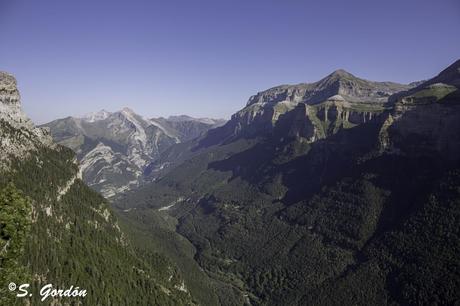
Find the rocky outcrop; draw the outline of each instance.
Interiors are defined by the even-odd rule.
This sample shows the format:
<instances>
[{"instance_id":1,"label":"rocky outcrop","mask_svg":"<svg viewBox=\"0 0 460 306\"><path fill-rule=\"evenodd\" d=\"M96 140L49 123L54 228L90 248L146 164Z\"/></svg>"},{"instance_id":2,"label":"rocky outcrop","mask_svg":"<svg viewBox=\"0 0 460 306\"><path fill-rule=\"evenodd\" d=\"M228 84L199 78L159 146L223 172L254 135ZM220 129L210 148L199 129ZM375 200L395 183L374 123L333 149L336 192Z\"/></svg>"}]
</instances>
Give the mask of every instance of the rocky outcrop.
<instances>
[{"instance_id":1,"label":"rocky outcrop","mask_svg":"<svg viewBox=\"0 0 460 306\"><path fill-rule=\"evenodd\" d=\"M46 129L36 128L32 122L25 114L22 109L19 91L17 87L16 79L11 74L4 72L0 72L0 162L0 168L7 167L10 160L11 162L12 157L19 158L27 157L29 152L41 146L54 146L52 139Z\"/></svg>"},{"instance_id":2,"label":"rocky outcrop","mask_svg":"<svg viewBox=\"0 0 460 306\"><path fill-rule=\"evenodd\" d=\"M19 91L17 87L17 82L13 75L5 72L0 72L0 119L7 123L16 128L24 128L33 131L35 127L32 122L25 114L22 109Z\"/></svg>"}]
</instances>

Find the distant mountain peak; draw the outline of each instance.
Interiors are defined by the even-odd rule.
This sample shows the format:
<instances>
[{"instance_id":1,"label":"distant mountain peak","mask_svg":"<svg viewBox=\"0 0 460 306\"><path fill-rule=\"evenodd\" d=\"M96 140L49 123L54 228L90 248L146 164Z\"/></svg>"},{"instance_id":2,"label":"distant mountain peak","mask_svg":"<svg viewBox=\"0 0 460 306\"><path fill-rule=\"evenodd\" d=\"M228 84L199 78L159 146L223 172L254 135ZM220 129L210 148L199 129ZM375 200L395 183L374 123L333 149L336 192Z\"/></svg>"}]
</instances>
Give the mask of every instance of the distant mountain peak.
<instances>
[{"instance_id":1,"label":"distant mountain peak","mask_svg":"<svg viewBox=\"0 0 460 306\"><path fill-rule=\"evenodd\" d=\"M101 118L98 120L104 119L110 115L114 113L112 112L110 112L104 109L101 109L101 110L93 112L90 112L82 116L81 119L90 119L94 117L99 118ZM115 113L119 113L136 114L131 108L127 107L124 107L120 110L115 112Z\"/></svg>"},{"instance_id":2,"label":"distant mountain peak","mask_svg":"<svg viewBox=\"0 0 460 306\"><path fill-rule=\"evenodd\" d=\"M226 120L222 119L217 119L202 117L204 118L197 118L186 115L172 115L167 118L168 121L173 122L188 122L186 121L193 122L198 122L210 125L219 125L223 124Z\"/></svg>"},{"instance_id":3,"label":"distant mountain peak","mask_svg":"<svg viewBox=\"0 0 460 306\"><path fill-rule=\"evenodd\" d=\"M128 107L124 107L121 111L121 112L131 114L136 114L132 109Z\"/></svg>"},{"instance_id":4,"label":"distant mountain peak","mask_svg":"<svg viewBox=\"0 0 460 306\"><path fill-rule=\"evenodd\" d=\"M111 115L111 112L109 112L104 109L101 110L96 112L87 113L80 119L82 119L88 122L93 122L101 120L105 120L107 118Z\"/></svg>"},{"instance_id":5,"label":"distant mountain peak","mask_svg":"<svg viewBox=\"0 0 460 306\"><path fill-rule=\"evenodd\" d=\"M135 112L127 106L114 112L103 110L91 113L82 118L69 117L53 121L43 126L48 127L56 142L68 147L75 151L81 164L81 172L86 183L107 197L112 197L119 193L136 187L143 182L143 173L151 162L155 161L164 150L177 143L188 141L203 134L207 131L224 122L206 118L196 119L185 115L173 117L177 121L160 118L149 119Z\"/></svg>"},{"instance_id":6,"label":"distant mountain peak","mask_svg":"<svg viewBox=\"0 0 460 306\"><path fill-rule=\"evenodd\" d=\"M172 115L168 117L167 120L172 121L191 121L196 119L192 117L187 115Z\"/></svg>"}]
</instances>

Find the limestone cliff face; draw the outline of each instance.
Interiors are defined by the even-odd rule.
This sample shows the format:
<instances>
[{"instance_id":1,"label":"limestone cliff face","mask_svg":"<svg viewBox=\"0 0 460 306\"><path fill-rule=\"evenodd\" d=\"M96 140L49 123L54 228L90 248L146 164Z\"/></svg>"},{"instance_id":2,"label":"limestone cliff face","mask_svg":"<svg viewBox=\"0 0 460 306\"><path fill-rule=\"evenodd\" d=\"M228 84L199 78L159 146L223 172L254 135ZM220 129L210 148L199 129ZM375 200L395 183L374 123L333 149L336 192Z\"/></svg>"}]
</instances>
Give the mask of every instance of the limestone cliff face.
<instances>
[{"instance_id":1,"label":"limestone cliff face","mask_svg":"<svg viewBox=\"0 0 460 306\"><path fill-rule=\"evenodd\" d=\"M392 112L388 116L382 127L380 134L380 147L382 151L399 154L418 155L437 154L444 158L453 160L460 155L460 115L460 62L459 60L432 79L403 94L399 95Z\"/></svg>"},{"instance_id":2,"label":"limestone cliff face","mask_svg":"<svg viewBox=\"0 0 460 306\"><path fill-rule=\"evenodd\" d=\"M380 135L380 141L381 149L390 153L414 155L438 154L442 156L446 159L456 159L460 154L460 136L458 132L460 129L460 94L458 104L431 103L418 105L414 103L409 104L403 101L398 102L393 112L387 118L382 127Z\"/></svg>"},{"instance_id":3,"label":"limestone cliff face","mask_svg":"<svg viewBox=\"0 0 460 306\"><path fill-rule=\"evenodd\" d=\"M415 85L406 85L389 82L373 82L358 78L343 70L338 70L317 82L294 85L284 85L272 88L250 97L246 107L234 114L229 122L220 129L220 139L242 136L252 136L271 133L283 116L292 117L287 113L295 111L297 117L301 109L306 110L302 120L310 120L310 125L315 127L315 133L306 137L311 141L323 138L335 133L343 128L350 128L374 119L387 109L388 98L397 92L408 90ZM303 135L303 132L292 132L292 135ZM219 139L214 134L210 136ZM306 105L304 108L298 105Z\"/></svg>"},{"instance_id":4,"label":"limestone cliff face","mask_svg":"<svg viewBox=\"0 0 460 306\"><path fill-rule=\"evenodd\" d=\"M318 108L318 118L323 121L334 121L334 122L338 120L342 122L356 125L360 124L365 123L372 120L380 112L376 110L361 110L353 109L352 107L344 105L341 103L325 103Z\"/></svg>"},{"instance_id":5,"label":"limestone cliff face","mask_svg":"<svg viewBox=\"0 0 460 306\"><path fill-rule=\"evenodd\" d=\"M312 107L303 103L299 103L294 109L282 115L279 119L274 129L274 133L279 139L290 138L294 138L309 142L313 142L324 137L323 127L316 118L316 112Z\"/></svg>"},{"instance_id":6,"label":"limestone cliff face","mask_svg":"<svg viewBox=\"0 0 460 306\"><path fill-rule=\"evenodd\" d=\"M343 129L347 129L380 118L384 111L383 109L359 109L343 100L336 97L319 104L313 105L309 105L304 103L300 103L292 110L287 112L279 118L275 126L275 131L280 130L280 126L285 128L285 136L292 138L296 138L301 141L312 142L329 137Z\"/></svg>"},{"instance_id":7,"label":"limestone cliff face","mask_svg":"<svg viewBox=\"0 0 460 306\"><path fill-rule=\"evenodd\" d=\"M327 123L331 122L346 128L365 123L372 120L377 116L384 111L383 107L374 106L358 105L350 103L341 96L336 94L335 96L331 97L324 102L313 106L316 110L317 118L323 122Z\"/></svg>"},{"instance_id":8,"label":"limestone cliff face","mask_svg":"<svg viewBox=\"0 0 460 306\"><path fill-rule=\"evenodd\" d=\"M281 85L258 93L250 98L247 105L257 104L275 104L281 102L303 103L312 104L319 103L335 95L339 95L349 102L378 103L386 103L388 99L391 95L404 90L409 90L413 85L408 85L389 82L377 82L365 80L357 77L343 70L337 70L319 81L312 83L303 83L295 85Z\"/></svg>"},{"instance_id":9,"label":"limestone cliff face","mask_svg":"<svg viewBox=\"0 0 460 306\"><path fill-rule=\"evenodd\" d=\"M335 95L320 103L310 104L301 102L297 103L284 101L271 105L252 104L233 115L231 119L226 125L219 129L221 133L220 139L224 139L242 136L260 136L270 134L275 130L278 129L278 125L285 126L287 118L292 118L297 124L301 120L306 121L301 125L314 127L314 132L305 134L305 131L295 131L297 125L291 122L292 126L287 136L302 138L310 142L325 138L336 133L342 129L350 128L373 120L381 115L386 109L385 107L376 105L351 103L347 101L339 95Z\"/></svg>"},{"instance_id":10,"label":"limestone cliff face","mask_svg":"<svg viewBox=\"0 0 460 306\"><path fill-rule=\"evenodd\" d=\"M19 90L18 92L16 79L11 75L4 72L0 72L0 118L16 126L24 126L29 128L33 128L33 125L23 112L21 107Z\"/></svg>"},{"instance_id":11,"label":"limestone cliff face","mask_svg":"<svg viewBox=\"0 0 460 306\"><path fill-rule=\"evenodd\" d=\"M5 72L0 72L0 168L7 167L9 161L13 157L22 158L27 156L30 151L42 146L54 146L51 138L47 130L35 127L31 120L26 116L21 107L20 96L16 80L12 75Z\"/></svg>"},{"instance_id":12,"label":"limestone cliff face","mask_svg":"<svg viewBox=\"0 0 460 306\"><path fill-rule=\"evenodd\" d=\"M249 105L240 111L234 114L228 124L229 126L233 126L232 133L235 135L243 134L248 135L255 135L271 131L280 117L284 114L294 109L299 104L294 102L285 101L270 105L265 105L257 103Z\"/></svg>"}]
</instances>

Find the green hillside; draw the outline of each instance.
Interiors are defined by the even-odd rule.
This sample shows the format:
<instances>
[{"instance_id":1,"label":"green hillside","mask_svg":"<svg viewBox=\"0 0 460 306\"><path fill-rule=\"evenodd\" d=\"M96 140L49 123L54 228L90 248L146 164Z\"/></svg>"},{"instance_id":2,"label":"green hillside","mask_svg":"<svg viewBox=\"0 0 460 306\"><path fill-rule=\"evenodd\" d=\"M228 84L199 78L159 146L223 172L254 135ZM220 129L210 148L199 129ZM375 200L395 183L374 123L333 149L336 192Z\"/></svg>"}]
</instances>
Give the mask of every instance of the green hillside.
<instances>
[{"instance_id":1,"label":"green hillside","mask_svg":"<svg viewBox=\"0 0 460 306\"><path fill-rule=\"evenodd\" d=\"M1 283L2 297L5 301L21 303L26 300L15 299L14 293L5 290L8 283L13 281L18 284L31 283L32 293L30 300L34 305L40 298L38 289L49 282L58 288L79 287L87 290L87 296L83 298L63 298L60 303L92 305L189 305L196 304L183 283L183 279L175 264L154 251L148 252L136 249L120 228L105 199L87 187L77 176L78 169L75 163L75 155L71 150L63 147L52 148L42 147L29 153L28 158L14 159L0 177L1 233ZM8 126L8 131L14 131L13 127L2 121L2 127ZM1 134L6 137L4 127Z\"/></svg>"},{"instance_id":2,"label":"green hillside","mask_svg":"<svg viewBox=\"0 0 460 306\"><path fill-rule=\"evenodd\" d=\"M193 245L195 251L190 255L213 280L227 284L251 305L453 305L460 302L458 290L460 283L460 241L458 225L460 221L460 138L458 134L460 110L456 92L449 86L447 92L439 94L439 85L433 86L429 80L387 110L381 110L378 116L354 126L341 126L319 139L309 138L309 129L315 125L310 114L296 107L279 118L271 130L259 131L250 125L241 129L237 135L231 133L233 126L240 126L236 116L222 128L212 130L204 137L189 144L170 149L163 158L177 162L153 183L128 194L115 203L124 218L154 223L169 222L169 234L180 234ZM229 294L220 293L221 303L230 305ZM411 98L436 97L419 104Z\"/></svg>"}]
</instances>

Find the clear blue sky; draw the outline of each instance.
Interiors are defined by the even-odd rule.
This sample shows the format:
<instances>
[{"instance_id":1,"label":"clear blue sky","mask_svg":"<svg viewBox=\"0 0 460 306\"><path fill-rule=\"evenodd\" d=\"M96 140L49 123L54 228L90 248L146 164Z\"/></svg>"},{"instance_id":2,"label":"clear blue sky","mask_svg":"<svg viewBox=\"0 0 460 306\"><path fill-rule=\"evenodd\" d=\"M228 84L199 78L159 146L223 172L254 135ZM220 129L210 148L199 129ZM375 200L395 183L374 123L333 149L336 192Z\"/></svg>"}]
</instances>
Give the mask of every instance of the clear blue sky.
<instances>
[{"instance_id":1,"label":"clear blue sky","mask_svg":"<svg viewBox=\"0 0 460 306\"><path fill-rule=\"evenodd\" d=\"M316 81L336 69L342 68L358 76L373 80L406 82L429 78L460 57L460 0L410 0L364 1L324 0L320 1L282 0L209 0L126 1L70 0L0 0L0 70L11 72L17 77L22 95L24 108L32 119L41 123L60 117L80 114L105 108L112 111L127 106L146 116L166 116L176 114L186 114L194 116L228 117L245 104L249 96L261 90L280 84Z\"/></svg>"}]
</instances>

